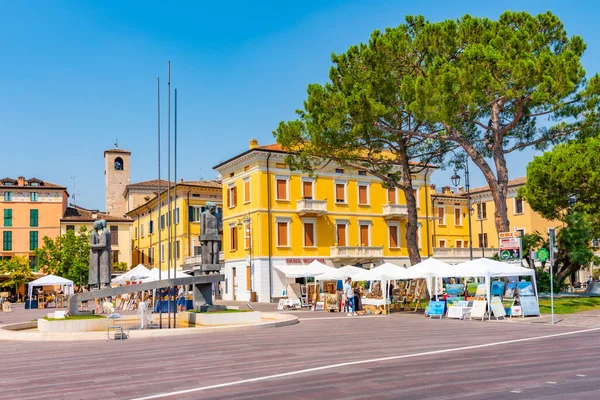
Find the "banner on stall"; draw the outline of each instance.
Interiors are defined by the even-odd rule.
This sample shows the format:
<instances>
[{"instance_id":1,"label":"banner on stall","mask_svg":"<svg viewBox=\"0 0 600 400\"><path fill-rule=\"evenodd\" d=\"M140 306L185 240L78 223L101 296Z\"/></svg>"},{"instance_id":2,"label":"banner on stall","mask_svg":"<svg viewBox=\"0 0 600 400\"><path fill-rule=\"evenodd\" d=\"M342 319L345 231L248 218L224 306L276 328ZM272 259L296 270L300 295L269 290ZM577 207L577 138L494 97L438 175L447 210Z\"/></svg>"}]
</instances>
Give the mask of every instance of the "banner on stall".
<instances>
[{"instance_id":1,"label":"banner on stall","mask_svg":"<svg viewBox=\"0 0 600 400\"><path fill-rule=\"evenodd\" d=\"M499 296L493 296L491 302L491 309L493 313L496 318L503 318L506 316L506 312Z\"/></svg>"},{"instance_id":2,"label":"banner on stall","mask_svg":"<svg viewBox=\"0 0 600 400\"><path fill-rule=\"evenodd\" d=\"M443 301L430 301L428 307L428 314L430 317L433 316L437 316L442 317L444 313L445 306L445 302Z\"/></svg>"},{"instance_id":3,"label":"banner on stall","mask_svg":"<svg viewBox=\"0 0 600 400\"><path fill-rule=\"evenodd\" d=\"M531 282L518 282L517 287L519 296L534 296L534 292L533 287Z\"/></svg>"}]
</instances>

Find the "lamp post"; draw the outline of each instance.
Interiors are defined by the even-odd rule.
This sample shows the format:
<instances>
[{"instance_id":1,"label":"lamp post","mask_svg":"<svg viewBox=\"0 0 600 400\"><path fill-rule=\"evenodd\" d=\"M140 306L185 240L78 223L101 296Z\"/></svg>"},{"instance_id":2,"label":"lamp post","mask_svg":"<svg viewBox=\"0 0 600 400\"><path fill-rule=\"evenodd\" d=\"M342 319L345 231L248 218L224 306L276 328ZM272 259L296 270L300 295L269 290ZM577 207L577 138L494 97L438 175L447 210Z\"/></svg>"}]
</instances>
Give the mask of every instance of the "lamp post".
<instances>
[{"instance_id":1,"label":"lamp post","mask_svg":"<svg viewBox=\"0 0 600 400\"><path fill-rule=\"evenodd\" d=\"M468 223L469 241L469 257L471 261L473 258L472 234L471 219L471 208L470 189L469 176L468 161L468 157L463 164L459 164L454 171L454 175L450 178L452 183L456 188L460 183L461 177L457 173L457 169L464 169L465 171L465 183L467 194Z\"/></svg>"},{"instance_id":2,"label":"lamp post","mask_svg":"<svg viewBox=\"0 0 600 400\"><path fill-rule=\"evenodd\" d=\"M481 257L484 258L485 257L484 252L485 244L483 232L483 208L481 199L478 199L477 203L478 207L478 218L480 222L480 235L481 239L480 241L481 253Z\"/></svg>"}]
</instances>

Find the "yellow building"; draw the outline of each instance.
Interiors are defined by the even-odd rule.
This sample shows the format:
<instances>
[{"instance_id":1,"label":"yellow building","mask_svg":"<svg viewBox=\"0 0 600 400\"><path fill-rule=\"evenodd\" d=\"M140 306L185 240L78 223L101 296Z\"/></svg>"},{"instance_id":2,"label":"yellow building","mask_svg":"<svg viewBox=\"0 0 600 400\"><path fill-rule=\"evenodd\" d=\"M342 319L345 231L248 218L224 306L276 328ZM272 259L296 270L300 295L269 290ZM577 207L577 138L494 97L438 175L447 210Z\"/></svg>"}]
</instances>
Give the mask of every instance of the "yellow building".
<instances>
[{"instance_id":1,"label":"yellow building","mask_svg":"<svg viewBox=\"0 0 600 400\"><path fill-rule=\"evenodd\" d=\"M16 256L23 256L29 258L32 269L37 270L37 262L34 252L42 242L44 235L53 238L59 234L60 228L60 220L66 209L68 201L68 194L65 187L47 182L34 178L27 179L19 176L16 180L8 178L0 179L0 206L3 218L0 228L0 236L2 236L2 248L0 248L0 258L10 258Z\"/></svg>"},{"instance_id":2,"label":"yellow building","mask_svg":"<svg viewBox=\"0 0 600 400\"><path fill-rule=\"evenodd\" d=\"M449 187L444 187L441 193L431 192L432 204L435 209L434 256L447 261L463 261L469 259L468 244L468 227L466 223L467 211L466 193L463 189L457 193L452 193ZM471 189L473 254L474 258L484 257L491 257L498 252L499 241L494 219L495 208L490 190L488 186ZM526 177L522 177L508 181L507 207L510 231L519 231L521 235L528 234L538 231L545 237L549 228L557 228L561 224L557 221L551 221L544 218L532 209L526 201L517 198L518 189L525 185ZM463 220L460 225L456 225L456 217L451 216L448 220L448 213L457 212L460 203ZM440 210L442 206L446 212L444 220ZM460 248L458 242L463 241Z\"/></svg>"},{"instance_id":3,"label":"yellow building","mask_svg":"<svg viewBox=\"0 0 600 400\"><path fill-rule=\"evenodd\" d=\"M90 210L74 205L70 205L66 210L64 215L60 220L60 235L65 234L69 229L77 233L84 225L88 231L92 231L94 222L101 219L106 220L108 228L111 234L111 249L112 255L111 259L113 263L122 262L127 263L128 267L132 267L131 250L130 227L133 221L128 217L121 217L100 212L96 210Z\"/></svg>"},{"instance_id":4,"label":"yellow building","mask_svg":"<svg viewBox=\"0 0 600 400\"><path fill-rule=\"evenodd\" d=\"M183 181L177 184L177 199L174 198L174 188L171 189L172 202L171 206L174 211L168 212L168 193L165 186L161 187L161 206L160 219L158 213L158 196L154 195L151 199L128 212L127 216L132 219L131 234L132 264L136 265L140 263L147 266L160 266L163 270L167 270L169 254L175 262L177 270L187 261L194 263L196 257L200 255L200 245L198 238L200 231L199 219L207 201L215 202L220 210L222 205L221 184L215 181ZM171 245L169 245L168 234L170 228L171 235Z\"/></svg>"},{"instance_id":5,"label":"yellow building","mask_svg":"<svg viewBox=\"0 0 600 400\"><path fill-rule=\"evenodd\" d=\"M304 265L316 259L334 266L353 264L372 265L386 260L401 265L409 265L408 252L405 243L405 235L407 210L402 190L383 188L381 180L364 170L355 170L330 164L313 177L299 171L290 171L284 160L286 153L279 145L260 146L253 139L248 150L214 167L222 176L224 206L223 211L223 247L225 262L225 299L249 300L254 291L259 302L268 302L273 298L281 297L281 292L287 282L274 267L280 265ZM429 170L425 170L413 179L420 220L425 221L428 205L425 175ZM419 243L424 253L428 253L426 235L424 228L419 228Z\"/></svg>"}]
</instances>

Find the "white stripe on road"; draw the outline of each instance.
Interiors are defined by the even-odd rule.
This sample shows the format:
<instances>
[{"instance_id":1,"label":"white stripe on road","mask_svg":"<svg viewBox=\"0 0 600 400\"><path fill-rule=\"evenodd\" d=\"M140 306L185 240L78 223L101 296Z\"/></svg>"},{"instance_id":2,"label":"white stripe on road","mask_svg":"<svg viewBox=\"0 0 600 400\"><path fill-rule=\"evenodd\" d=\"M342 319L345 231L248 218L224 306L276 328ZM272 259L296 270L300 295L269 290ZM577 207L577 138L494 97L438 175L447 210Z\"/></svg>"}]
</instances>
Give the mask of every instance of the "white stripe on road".
<instances>
[{"instance_id":1,"label":"white stripe on road","mask_svg":"<svg viewBox=\"0 0 600 400\"><path fill-rule=\"evenodd\" d=\"M591 332L600 330L600 327L582 330L541 336L510 340L484 344L439 350L417 353L377 358L333 364L317 367L277 374L253 378L194 388L146 396L132 399L133 400L147 400L180 395L209 390L275 379L288 377L303 374L349 366L409 358L456 352L497 346L516 343L573 335Z\"/></svg>"}]
</instances>

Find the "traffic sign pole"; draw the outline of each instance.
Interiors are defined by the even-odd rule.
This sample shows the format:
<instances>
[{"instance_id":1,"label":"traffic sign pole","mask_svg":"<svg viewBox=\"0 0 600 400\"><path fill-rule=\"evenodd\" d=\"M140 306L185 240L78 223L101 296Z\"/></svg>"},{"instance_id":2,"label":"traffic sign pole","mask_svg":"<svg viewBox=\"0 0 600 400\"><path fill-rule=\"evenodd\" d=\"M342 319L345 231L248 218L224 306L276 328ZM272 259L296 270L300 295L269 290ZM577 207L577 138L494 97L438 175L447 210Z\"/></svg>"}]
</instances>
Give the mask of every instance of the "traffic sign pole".
<instances>
[{"instance_id":1,"label":"traffic sign pole","mask_svg":"<svg viewBox=\"0 0 600 400\"><path fill-rule=\"evenodd\" d=\"M549 253L550 261L550 284L551 294L550 292L551 298L551 323L553 326L555 322L554 315L554 305L553 282L553 275L554 253L555 231L554 227L549 230L549 239L550 255Z\"/></svg>"}]
</instances>

